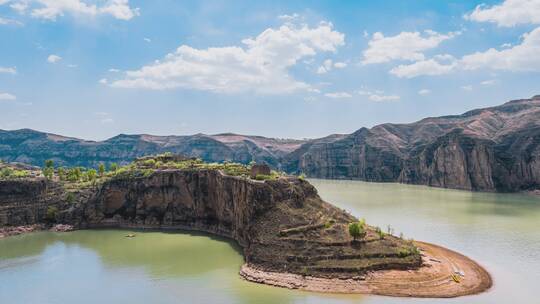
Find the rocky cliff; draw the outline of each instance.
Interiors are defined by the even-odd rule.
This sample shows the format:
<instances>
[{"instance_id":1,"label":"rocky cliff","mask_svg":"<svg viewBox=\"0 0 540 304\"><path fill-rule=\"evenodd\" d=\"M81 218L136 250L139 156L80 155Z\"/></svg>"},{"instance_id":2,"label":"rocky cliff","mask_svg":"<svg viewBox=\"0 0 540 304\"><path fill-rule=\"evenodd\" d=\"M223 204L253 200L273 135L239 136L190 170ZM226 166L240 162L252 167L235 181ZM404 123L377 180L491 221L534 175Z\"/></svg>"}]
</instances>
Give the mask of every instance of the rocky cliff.
<instances>
[{"instance_id":1,"label":"rocky cliff","mask_svg":"<svg viewBox=\"0 0 540 304\"><path fill-rule=\"evenodd\" d=\"M470 111L461 115L427 118L411 124L384 124L368 129L363 128L350 135L336 136L312 141L305 144L285 157L284 166L289 172L304 172L309 176L327 178L348 178L380 182L395 181L399 182L469 190L492 191L516 191L540 188L540 95L529 99L511 101L500 106Z\"/></svg>"},{"instance_id":2,"label":"rocky cliff","mask_svg":"<svg viewBox=\"0 0 540 304\"><path fill-rule=\"evenodd\" d=\"M51 181L36 177L0 181L0 226L56 223L69 224L79 228L114 227L169 229L186 229L210 232L236 240L243 249L246 262L269 271L290 272L304 275L353 277L370 270L419 268L421 261L420 255L411 243L393 236L380 237L373 228L367 227L361 241L352 242L348 232L348 223L358 220L345 212L321 200L314 187L306 181L293 177L282 176L261 181L241 176L230 176L219 170L202 168L172 169L151 169L137 167L130 173L100 178L96 183Z\"/></svg>"},{"instance_id":3,"label":"rocky cliff","mask_svg":"<svg viewBox=\"0 0 540 304\"><path fill-rule=\"evenodd\" d=\"M168 151L198 157L210 162L232 161L247 163L253 160L266 163L275 168L291 173L304 173L310 177L341 179L355 179L380 182L399 182L469 190L508 192L540 188L540 95L529 99L511 101L500 106L474 110L460 115L427 118L411 124L382 124L369 129L363 128L351 134L335 135L313 140L289 140L231 134L179 136L121 135L102 142L92 142L29 130L0 131L0 159L42 165L46 159L53 159L58 164L68 166L96 166L100 162L111 162L126 163L140 156Z\"/></svg>"}]
</instances>

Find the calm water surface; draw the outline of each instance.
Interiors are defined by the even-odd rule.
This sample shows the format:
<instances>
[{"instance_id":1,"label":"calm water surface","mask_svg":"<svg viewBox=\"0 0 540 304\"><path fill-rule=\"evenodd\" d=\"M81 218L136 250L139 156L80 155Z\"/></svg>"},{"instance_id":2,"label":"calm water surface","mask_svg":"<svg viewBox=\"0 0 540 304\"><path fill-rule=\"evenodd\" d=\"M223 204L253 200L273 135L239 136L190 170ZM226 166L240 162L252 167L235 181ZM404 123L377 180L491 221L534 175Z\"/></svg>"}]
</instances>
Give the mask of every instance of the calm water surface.
<instances>
[{"instance_id":1,"label":"calm water surface","mask_svg":"<svg viewBox=\"0 0 540 304\"><path fill-rule=\"evenodd\" d=\"M282 289L245 282L236 275L243 260L237 247L229 241L200 234L189 234L150 232L137 232L136 238L124 238L127 231L109 230L58 233L42 232L0 240L0 303L55 303L252 303L535 303L539 303L538 290L540 279L540 198L524 195L475 193L395 184L378 184L348 181L311 180L325 200L332 202L359 217L363 217L371 224L385 227L390 223L397 233L403 232L405 236L440 244L461 252L478 261L488 269L494 277L495 285L488 293L455 299L407 299L367 296L327 295Z\"/></svg>"}]
</instances>

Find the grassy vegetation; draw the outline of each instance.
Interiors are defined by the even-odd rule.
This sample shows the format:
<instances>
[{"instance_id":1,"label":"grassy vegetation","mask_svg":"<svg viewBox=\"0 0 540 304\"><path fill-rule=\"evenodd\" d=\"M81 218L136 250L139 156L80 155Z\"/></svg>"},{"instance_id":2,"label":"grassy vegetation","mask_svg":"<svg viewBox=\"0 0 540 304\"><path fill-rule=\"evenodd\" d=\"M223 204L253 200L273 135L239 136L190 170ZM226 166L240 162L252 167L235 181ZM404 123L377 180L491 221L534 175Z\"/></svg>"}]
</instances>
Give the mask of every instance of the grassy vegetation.
<instances>
[{"instance_id":1,"label":"grassy vegetation","mask_svg":"<svg viewBox=\"0 0 540 304\"><path fill-rule=\"evenodd\" d=\"M201 158L185 158L173 155L168 153L158 155L145 157L136 160L128 165L120 166L116 163L112 163L107 167L103 162L94 168L88 168L80 166L68 168L64 167L55 167L53 160L46 160L41 170L35 170L32 176L44 176L45 178L63 183L67 188L72 190L95 186L107 180L114 178L131 178L148 177L158 170L189 170L193 171L204 170L218 170L227 175L240 177L249 179L251 174L251 167L256 163L253 162L248 165L226 161L222 163L205 163ZM0 179L22 178L30 176L32 171L22 170L17 170L7 165L0 165ZM253 179L261 181L272 180L277 179L285 174L272 170L269 175L256 175Z\"/></svg>"},{"instance_id":2,"label":"grassy vegetation","mask_svg":"<svg viewBox=\"0 0 540 304\"><path fill-rule=\"evenodd\" d=\"M22 170L16 169L9 167L4 167L0 169L0 179L16 179L28 177L31 173L27 170Z\"/></svg>"}]
</instances>

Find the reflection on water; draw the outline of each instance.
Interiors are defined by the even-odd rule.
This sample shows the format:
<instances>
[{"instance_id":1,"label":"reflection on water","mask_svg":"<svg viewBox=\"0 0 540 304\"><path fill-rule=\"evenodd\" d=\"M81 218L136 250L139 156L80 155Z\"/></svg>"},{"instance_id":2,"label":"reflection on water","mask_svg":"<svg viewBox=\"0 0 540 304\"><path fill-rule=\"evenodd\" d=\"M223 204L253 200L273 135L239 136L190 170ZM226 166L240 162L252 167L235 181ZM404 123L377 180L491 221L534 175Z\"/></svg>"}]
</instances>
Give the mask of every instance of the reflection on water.
<instances>
[{"instance_id":1,"label":"reflection on water","mask_svg":"<svg viewBox=\"0 0 540 304\"><path fill-rule=\"evenodd\" d=\"M342 295L328 295L288 290L244 282L237 274L243 259L236 245L229 241L202 234L187 234L137 231L135 239L123 237L130 232L119 230L99 230L64 233L42 232L0 240L0 303L228 303L434 303L433 299L404 299ZM494 277L495 287L490 291L480 295L455 299L436 300L437 303L534 303L537 299L533 292L540 278L540 231L537 227L540 220L540 198L520 195L478 193L393 184L376 184L353 181L311 180L323 198L367 220L371 224L385 227L390 223L397 233L403 232L406 236L437 243L464 253L486 266Z\"/></svg>"}]
</instances>

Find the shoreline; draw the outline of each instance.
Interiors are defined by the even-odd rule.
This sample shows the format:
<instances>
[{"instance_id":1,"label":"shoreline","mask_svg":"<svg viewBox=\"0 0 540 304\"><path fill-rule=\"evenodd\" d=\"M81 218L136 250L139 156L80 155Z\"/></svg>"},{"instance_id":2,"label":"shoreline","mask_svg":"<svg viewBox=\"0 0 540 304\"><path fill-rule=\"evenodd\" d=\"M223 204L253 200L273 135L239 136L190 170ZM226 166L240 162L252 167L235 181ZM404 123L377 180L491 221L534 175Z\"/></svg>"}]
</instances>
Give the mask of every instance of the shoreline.
<instances>
[{"instance_id":1,"label":"shoreline","mask_svg":"<svg viewBox=\"0 0 540 304\"><path fill-rule=\"evenodd\" d=\"M0 228L0 239L29 233L41 231L60 232L66 232L75 230L74 226L63 224L58 224L51 226L47 226L43 224L35 224L33 225L28 225L8 227L4 227Z\"/></svg>"},{"instance_id":2,"label":"shoreline","mask_svg":"<svg viewBox=\"0 0 540 304\"><path fill-rule=\"evenodd\" d=\"M471 259L459 253L437 245L423 242L415 241L415 245L421 250L422 264L421 268L410 270L384 270L371 272L348 279L315 277L283 272L269 272L247 263L242 265L239 274L246 281L278 287L312 292L350 294L359 294L398 297L435 298L451 298L476 294L486 291L492 287L493 283L491 276L483 267ZM39 231L63 232L74 231L74 226L58 224L50 227L43 225L31 225L0 228L0 239L8 237ZM455 281L453 275L459 282Z\"/></svg>"},{"instance_id":3,"label":"shoreline","mask_svg":"<svg viewBox=\"0 0 540 304\"><path fill-rule=\"evenodd\" d=\"M296 289L314 292L351 294L366 294L397 297L442 298L451 298L481 293L491 288L493 284L492 278L484 268L474 261L461 254L437 245L421 242L414 242L422 251L423 265L417 270L387 270L371 272L353 279L332 279L300 275L288 273L269 272L259 269L255 266L247 264L242 265L239 275L246 280L252 282L290 289ZM460 282L454 281L453 276Z\"/></svg>"}]
</instances>

